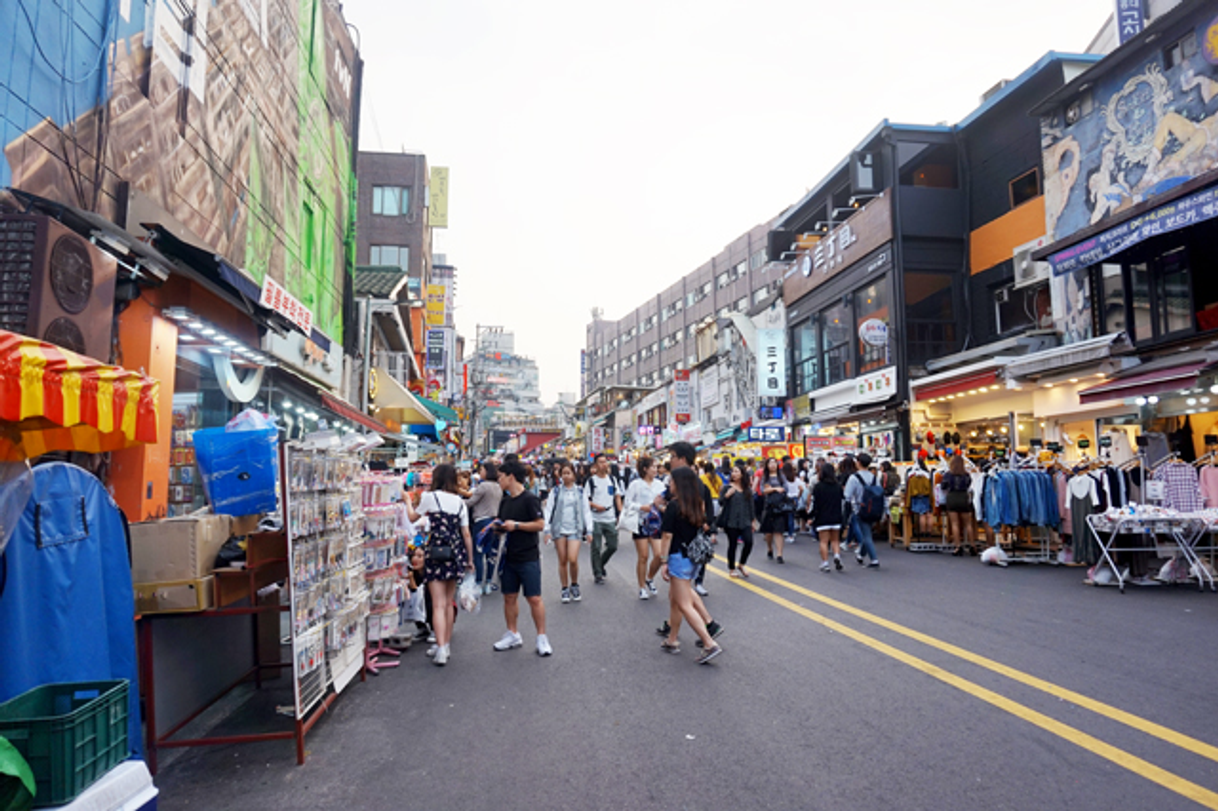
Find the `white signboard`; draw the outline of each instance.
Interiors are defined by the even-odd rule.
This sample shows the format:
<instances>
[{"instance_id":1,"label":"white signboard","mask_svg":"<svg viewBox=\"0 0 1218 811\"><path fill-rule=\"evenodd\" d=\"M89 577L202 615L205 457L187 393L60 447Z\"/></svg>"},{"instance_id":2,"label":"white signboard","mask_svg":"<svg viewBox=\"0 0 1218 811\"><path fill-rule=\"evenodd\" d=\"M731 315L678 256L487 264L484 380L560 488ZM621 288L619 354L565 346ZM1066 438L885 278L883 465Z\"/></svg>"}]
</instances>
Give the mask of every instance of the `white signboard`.
<instances>
[{"instance_id":1,"label":"white signboard","mask_svg":"<svg viewBox=\"0 0 1218 811\"><path fill-rule=\"evenodd\" d=\"M785 333L784 329L767 329L757 329L757 365L758 397L786 397L787 393Z\"/></svg>"},{"instance_id":2,"label":"white signboard","mask_svg":"<svg viewBox=\"0 0 1218 811\"><path fill-rule=\"evenodd\" d=\"M604 429L600 427L595 427L591 429L591 452L595 454L604 452L605 448L604 433Z\"/></svg>"},{"instance_id":3,"label":"white signboard","mask_svg":"<svg viewBox=\"0 0 1218 811\"><path fill-rule=\"evenodd\" d=\"M692 410L692 394L689 370L679 370L675 372L672 393L672 397L674 420L679 423L686 423L690 421Z\"/></svg>"},{"instance_id":4,"label":"white signboard","mask_svg":"<svg viewBox=\"0 0 1218 811\"><path fill-rule=\"evenodd\" d=\"M718 365L714 365L700 372L699 380L700 407L704 410L709 409L718 403L720 399L719 388L719 372Z\"/></svg>"}]
</instances>

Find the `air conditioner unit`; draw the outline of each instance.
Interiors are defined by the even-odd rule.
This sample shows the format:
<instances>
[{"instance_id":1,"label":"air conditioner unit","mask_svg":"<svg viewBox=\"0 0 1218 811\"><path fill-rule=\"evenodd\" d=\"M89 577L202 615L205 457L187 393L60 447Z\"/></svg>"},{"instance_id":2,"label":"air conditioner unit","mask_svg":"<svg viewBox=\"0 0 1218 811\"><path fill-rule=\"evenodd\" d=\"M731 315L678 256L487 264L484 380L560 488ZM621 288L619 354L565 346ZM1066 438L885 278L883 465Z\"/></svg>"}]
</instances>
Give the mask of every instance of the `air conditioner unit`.
<instances>
[{"instance_id":1,"label":"air conditioner unit","mask_svg":"<svg viewBox=\"0 0 1218 811\"><path fill-rule=\"evenodd\" d=\"M1033 285L1049 279L1049 264L1045 262L1033 261L1031 257L1033 252L1045 246L1048 242L1044 236L1013 249L1013 258L1015 278L1014 287L1017 289Z\"/></svg>"},{"instance_id":2,"label":"air conditioner unit","mask_svg":"<svg viewBox=\"0 0 1218 811\"><path fill-rule=\"evenodd\" d=\"M712 430L719 432L725 430L728 426L728 419L725 417L717 417L712 420Z\"/></svg>"},{"instance_id":3,"label":"air conditioner unit","mask_svg":"<svg viewBox=\"0 0 1218 811\"><path fill-rule=\"evenodd\" d=\"M47 215L0 215L0 328L37 338L104 362L110 359L116 273L116 259Z\"/></svg>"}]
</instances>

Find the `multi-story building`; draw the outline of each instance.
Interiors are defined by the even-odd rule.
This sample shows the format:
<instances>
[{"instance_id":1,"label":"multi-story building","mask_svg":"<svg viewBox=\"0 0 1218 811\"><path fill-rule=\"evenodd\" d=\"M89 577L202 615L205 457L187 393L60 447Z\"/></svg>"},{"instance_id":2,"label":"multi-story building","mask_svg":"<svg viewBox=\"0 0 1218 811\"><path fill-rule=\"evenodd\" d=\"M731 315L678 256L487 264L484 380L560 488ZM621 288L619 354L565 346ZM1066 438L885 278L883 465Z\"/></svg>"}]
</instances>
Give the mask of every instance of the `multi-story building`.
<instances>
[{"instance_id":1,"label":"multi-story building","mask_svg":"<svg viewBox=\"0 0 1218 811\"><path fill-rule=\"evenodd\" d=\"M770 224L762 224L741 235L710 260L638 306L634 311L615 321L603 319L598 310L587 328L584 377L585 392L592 393L597 389L618 386L651 388L671 380L675 370L690 369L697 361L693 338L698 325L733 312L745 312L757 301L777 289L780 280L766 270L766 242Z\"/></svg>"},{"instance_id":2,"label":"multi-story building","mask_svg":"<svg viewBox=\"0 0 1218 811\"><path fill-rule=\"evenodd\" d=\"M421 299L431 278L432 258L431 252L432 236L429 222L428 195L429 171L426 156L421 154L366 152L360 151L356 160L358 182L356 260L360 266L396 266L406 270L409 278L408 293Z\"/></svg>"}]
</instances>

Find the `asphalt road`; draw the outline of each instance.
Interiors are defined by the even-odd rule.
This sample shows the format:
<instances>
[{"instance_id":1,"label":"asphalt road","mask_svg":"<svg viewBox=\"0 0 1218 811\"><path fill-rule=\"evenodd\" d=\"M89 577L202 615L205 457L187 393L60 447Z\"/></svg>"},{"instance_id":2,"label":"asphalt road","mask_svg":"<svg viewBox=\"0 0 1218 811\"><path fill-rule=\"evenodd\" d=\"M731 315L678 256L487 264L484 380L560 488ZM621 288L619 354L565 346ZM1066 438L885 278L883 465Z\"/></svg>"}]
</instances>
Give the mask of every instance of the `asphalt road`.
<instances>
[{"instance_id":1,"label":"asphalt road","mask_svg":"<svg viewBox=\"0 0 1218 811\"><path fill-rule=\"evenodd\" d=\"M633 575L635 553L628 539L612 562L606 586L583 585L583 603L560 605L553 549L547 550L545 576L552 658L535 656L531 623L522 616L525 648L499 654L490 648L504 629L499 595L486 598L480 615L459 617L449 665L435 668L419 644L404 654L401 667L349 687L307 739L308 763L298 768L291 741L189 750L157 775L161 808L320 810L390 808L495 809L1157 809L1218 808L1218 595L1183 587L1118 590L1082 586L1083 570L1041 566L986 567L973 559L881 549L882 568L865 571L848 558L844 573L820 574L810 538L801 538L781 567L766 559L759 541L748 583L727 579L722 561L708 577L708 606L725 627L724 654L709 666L696 666L692 632L685 630L677 657L661 652L653 630L667 615L667 598L639 601ZM226 723L232 729L264 715L258 706L268 695Z\"/></svg>"}]
</instances>

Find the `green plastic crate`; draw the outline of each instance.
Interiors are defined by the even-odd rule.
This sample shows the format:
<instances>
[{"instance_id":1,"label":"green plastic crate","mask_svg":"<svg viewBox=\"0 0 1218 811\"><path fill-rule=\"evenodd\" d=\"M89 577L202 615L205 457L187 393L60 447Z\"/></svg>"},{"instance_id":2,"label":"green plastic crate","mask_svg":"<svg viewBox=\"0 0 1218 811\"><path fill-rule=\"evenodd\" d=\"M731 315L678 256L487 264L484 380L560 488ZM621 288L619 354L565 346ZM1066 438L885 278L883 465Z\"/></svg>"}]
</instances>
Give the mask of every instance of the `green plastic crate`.
<instances>
[{"instance_id":1,"label":"green plastic crate","mask_svg":"<svg viewBox=\"0 0 1218 811\"><path fill-rule=\"evenodd\" d=\"M69 803L97 780L128 757L128 680L48 684L35 688L0 705L0 736L9 740L30 765L36 781L35 808Z\"/></svg>"}]
</instances>

